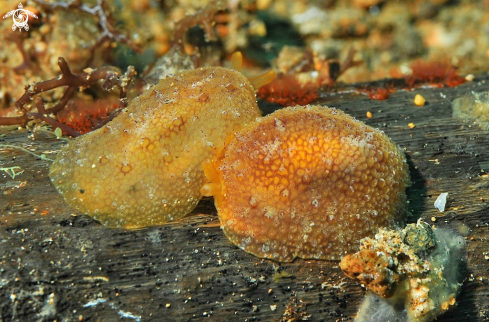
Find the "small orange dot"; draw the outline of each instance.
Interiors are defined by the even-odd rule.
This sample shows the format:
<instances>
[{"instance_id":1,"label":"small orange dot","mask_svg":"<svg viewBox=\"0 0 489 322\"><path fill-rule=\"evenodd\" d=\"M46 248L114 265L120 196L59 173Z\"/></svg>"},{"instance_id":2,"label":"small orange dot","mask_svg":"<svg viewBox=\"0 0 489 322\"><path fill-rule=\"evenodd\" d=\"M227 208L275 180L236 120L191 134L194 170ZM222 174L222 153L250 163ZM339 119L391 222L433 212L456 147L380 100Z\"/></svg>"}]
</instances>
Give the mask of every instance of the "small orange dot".
<instances>
[{"instance_id":1,"label":"small orange dot","mask_svg":"<svg viewBox=\"0 0 489 322\"><path fill-rule=\"evenodd\" d=\"M414 129L415 125L414 123L410 123L409 122L408 127L412 129L413 127Z\"/></svg>"},{"instance_id":2,"label":"small orange dot","mask_svg":"<svg viewBox=\"0 0 489 322\"><path fill-rule=\"evenodd\" d=\"M414 104L417 106L424 106L426 102L425 98L419 94L417 94L414 99Z\"/></svg>"},{"instance_id":3,"label":"small orange dot","mask_svg":"<svg viewBox=\"0 0 489 322\"><path fill-rule=\"evenodd\" d=\"M373 116L373 114L369 111L368 110L366 114L367 118L372 118Z\"/></svg>"},{"instance_id":4,"label":"small orange dot","mask_svg":"<svg viewBox=\"0 0 489 322\"><path fill-rule=\"evenodd\" d=\"M454 296L452 296L449 300L449 304L453 306L456 302L456 300Z\"/></svg>"}]
</instances>

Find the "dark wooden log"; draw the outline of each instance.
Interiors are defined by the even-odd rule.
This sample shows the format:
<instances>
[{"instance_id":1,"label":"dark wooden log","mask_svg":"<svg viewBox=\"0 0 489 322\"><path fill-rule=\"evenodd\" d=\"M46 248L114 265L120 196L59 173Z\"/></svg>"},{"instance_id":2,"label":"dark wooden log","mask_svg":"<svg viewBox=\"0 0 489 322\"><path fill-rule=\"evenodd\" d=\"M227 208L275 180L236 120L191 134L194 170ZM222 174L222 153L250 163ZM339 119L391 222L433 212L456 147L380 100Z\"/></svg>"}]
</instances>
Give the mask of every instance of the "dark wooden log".
<instances>
[{"instance_id":1,"label":"dark wooden log","mask_svg":"<svg viewBox=\"0 0 489 322\"><path fill-rule=\"evenodd\" d=\"M299 320L328 321L351 321L365 293L361 286L346 278L338 267L338 262L297 260L292 263L278 263L257 258L240 250L229 242L222 232L211 200L203 200L195 211L184 219L164 226L135 230L108 229L89 217L70 209L53 187L48 177L50 162L10 146L19 146L53 159L64 142L50 133L2 128L0 134L0 168L19 166L24 172L13 178L0 171L0 321L132 321L177 321L208 318L214 321L295 321ZM323 95L319 103L339 108L370 125L381 129L404 149L409 161L413 184L409 191L411 222L421 218L439 227L467 230L466 278L457 306L437 321L485 321L489 319L489 186L489 132L472 123L452 118L451 100L471 91L487 91L489 87L482 79L454 88L430 88L394 93L387 101L373 101L362 95L352 94ZM449 192L446 211L442 214L432 206L440 192ZM428 102L424 107L415 107L413 100L416 93L422 94ZM365 117L368 110L374 114L372 118Z\"/></svg>"}]
</instances>

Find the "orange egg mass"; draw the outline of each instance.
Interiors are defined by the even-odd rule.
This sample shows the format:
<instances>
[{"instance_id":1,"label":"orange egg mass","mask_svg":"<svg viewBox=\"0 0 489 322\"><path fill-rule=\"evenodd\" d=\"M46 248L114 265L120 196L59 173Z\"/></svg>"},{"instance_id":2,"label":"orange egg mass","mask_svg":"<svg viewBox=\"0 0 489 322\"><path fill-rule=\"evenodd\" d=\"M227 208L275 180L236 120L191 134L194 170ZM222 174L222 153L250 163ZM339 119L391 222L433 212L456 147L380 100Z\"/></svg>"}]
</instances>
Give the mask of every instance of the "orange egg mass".
<instances>
[{"instance_id":1,"label":"orange egg mass","mask_svg":"<svg viewBox=\"0 0 489 322\"><path fill-rule=\"evenodd\" d=\"M201 190L203 195L214 196L222 228L229 239L241 249L260 257L281 261L291 261L296 257L312 259L338 260L347 252L358 246L359 240L376 232L379 227L392 226L402 223L406 204L405 188L410 184L408 168L403 151L382 132L367 125L338 110L317 106L295 107L280 110L247 125L229 139L221 153L210 162L204 163L204 171L209 181Z\"/></svg>"}]
</instances>

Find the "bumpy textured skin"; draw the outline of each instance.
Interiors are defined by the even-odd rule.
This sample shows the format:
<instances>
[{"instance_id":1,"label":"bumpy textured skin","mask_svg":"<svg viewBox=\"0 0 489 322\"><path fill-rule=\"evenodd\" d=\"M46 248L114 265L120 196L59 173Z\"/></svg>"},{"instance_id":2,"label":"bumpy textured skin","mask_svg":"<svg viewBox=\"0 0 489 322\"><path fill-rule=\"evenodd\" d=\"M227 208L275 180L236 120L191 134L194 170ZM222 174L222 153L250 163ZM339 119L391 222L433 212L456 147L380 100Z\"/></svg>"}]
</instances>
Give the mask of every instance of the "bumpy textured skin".
<instances>
[{"instance_id":1,"label":"bumpy textured skin","mask_svg":"<svg viewBox=\"0 0 489 322\"><path fill-rule=\"evenodd\" d=\"M260 257L289 262L296 257L314 259L339 260L345 253L357 246L360 239L373 233L380 227L391 225L402 220L405 204L405 190L410 181L408 169L403 152L382 132L360 122L338 110L317 106L307 106L282 109L244 127L226 146L220 155L212 163L204 164L204 170L211 184L202 187L213 195L223 229L228 238L241 249Z\"/></svg>"},{"instance_id":2,"label":"bumpy textured skin","mask_svg":"<svg viewBox=\"0 0 489 322\"><path fill-rule=\"evenodd\" d=\"M222 148L226 137L260 115L253 88L250 83L240 72L220 67L187 70L176 76L164 79L134 99L122 113L102 128L77 138L62 149L50 171L52 182L72 207L88 214L110 227L134 228L160 224L183 217L193 209L201 198L200 189L206 180L200 164Z\"/></svg>"}]
</instances>

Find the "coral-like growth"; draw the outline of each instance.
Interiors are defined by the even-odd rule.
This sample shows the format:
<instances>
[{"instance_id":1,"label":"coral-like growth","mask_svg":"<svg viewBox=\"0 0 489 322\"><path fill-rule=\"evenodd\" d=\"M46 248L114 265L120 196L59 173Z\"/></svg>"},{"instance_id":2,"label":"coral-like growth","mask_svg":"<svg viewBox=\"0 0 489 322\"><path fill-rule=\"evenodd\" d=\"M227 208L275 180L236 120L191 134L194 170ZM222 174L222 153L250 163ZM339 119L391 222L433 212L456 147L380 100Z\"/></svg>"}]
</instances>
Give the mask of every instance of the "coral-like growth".
<instances>
[{"instance_id":1,"label":"coral-like growth","mask_svg":"<svg viewBox=\"0 0 489 322\"><path fill-rule=\"evenodd\" d=\"M31 120L39 119L55 127L61 128L65 134L77 136L90 130L100 124L101 118L108 122L113 116L106 118L111 108L104 101L96 103L90 108L80 108L79 102L70 102L74 93L80 88L84 89L102 80L102 89L109 90L115 87L120 89L120 102L119 107L127 107L127 88L135 74L134 68L130 65L125 75L121 76L118 69L110 66L96 69L86 73L73 74L64 58L60 57L58 61L62 74L59 78L43 81L31 86L27 86L24 94L16 103L17 111L22 115L14 117L0 117L0 125L24 125ZM103 47L107 43L111 41L121 42L137 52L141 51L140 46L115 28L114 20L104 0L98 0L96 5L90 6L80 1L72 0L66 2L35 0L40 5L47 11L62 10L71 10L78 11L95 16L97 20L100 33L93 46L91 55L88 59L89 63L93 58L95 49ZM209 39L213 39L212 20L217 11L226 9L225 2L219 1L211 1L206 7L195 14L186 17L176 24L174 36L172 42L172 49L168 55L170 62L162 64L175 66L174 61L182 61L172 71L177 72L183 69L190 69L195 66L195 62L183 52L183 38L186 31L194 25L201 24L206 32ZM45 109L43 100L35 99L35 105L31 104L32 96L63 86L68 86L59 102ZM23 62L15 69L20 71L26 69L36 70L37 66L22 46L22 37L11 37L22 54ZM61 112L68 105L77 110L70 112ZM161 77L160 69L154 68L155 73L159 75L154 82ZM57 116L61 117L58 121L49 115ZM81 115L82 110L87 114Z\"/></svg>"},{"instance_id":2,"label":"coral-like growth","mask_svg":"<svg viewBox=\"0 0 489 322\"><path fill-rule=\"evenodd\" d=\"M114 88L118 88L120 92L120 108L127 106L127 93L128 87L135 74L134 67L130 66L125 74L121 76L118 69L110 66L97 69L78 74L73 74L64 58L60 57L57 61L61 71L61 76L57 78L26 86L24 95L16 102L16 107L21 116L13 117L0 117L0 125L6 125L25 124L31 120L35 119L39 119L55 127L61 128L64 133L74 136L80 135L80 133L50 117L50 113L56 115L65 108L73 94L80 88L88 87L101 81L103 90L110 90ZM32 106L31 102L34 96L41 93L60 87L68 86L58 104L46 109L44 103L40 97L34 100L36 106Z\"/></svg>"},{"instance_id":3,"label":"coral-like growth","mask_svg":"<svg viewBox=\"0 0 489 322\"><path fill-rule=\"evenodd\" d=\"M341 261L340 266L346 275L356 280L363 285L370 291L362 304L355 322L393 321L406 322L424 322L431 321L454 305L456 296L461 286L460 279L460 264L464 257L464 238L447 229L431 229L429 225L420 222L416 224L411 224L401 231L380 229L374 238L366 238L361 241L360 251L354 254L345 256Z\"/></svg>"}]
</instances>

